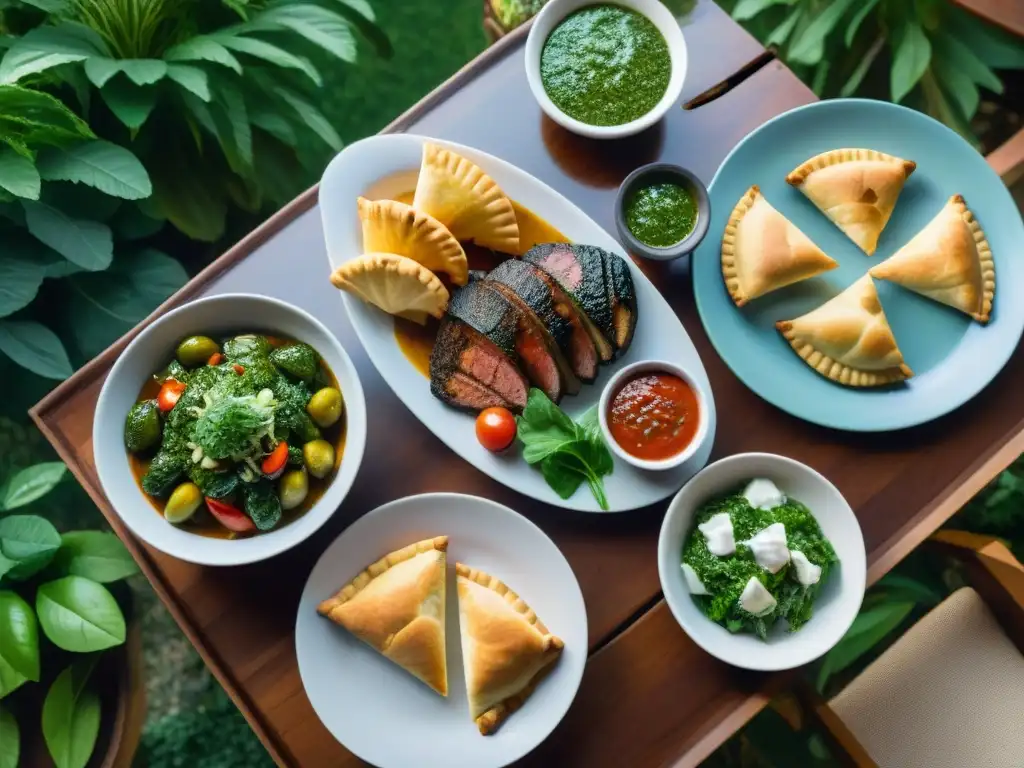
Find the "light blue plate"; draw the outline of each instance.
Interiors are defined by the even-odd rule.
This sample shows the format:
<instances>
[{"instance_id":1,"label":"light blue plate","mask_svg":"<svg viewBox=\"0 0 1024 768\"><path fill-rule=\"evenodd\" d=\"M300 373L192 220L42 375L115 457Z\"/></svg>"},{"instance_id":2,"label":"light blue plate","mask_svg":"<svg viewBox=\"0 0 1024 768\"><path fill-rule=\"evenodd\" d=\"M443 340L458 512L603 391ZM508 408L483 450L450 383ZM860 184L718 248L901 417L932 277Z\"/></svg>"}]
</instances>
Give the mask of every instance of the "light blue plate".
<instances>
[{"instance_id":1,"label":"light blue plate","mask_svg":"<svg viewBox=\"0 0 1024 768\"><path fill-rule=\"evenodd\" d=\"M713 216L707 238L694 255L693 278L698 310L713 345L732 371L759 396L796 417L832 428L856 431L885 431L915 426L954 410L981 391L1007 363L1024 330L1024 224L1003 182L972 147L953 131L921 113L884 102L851 99L819 102L787 112L765 123L740 142L723 162L709 188ZM897 250L933 218L951 195L960 192L986 232L996 263L996 294L991 322L984 327L959 312L883 281L875 281L882 305L906 361L916 375L904 384L874 389L846 388L819 375L794 353L773 326L776 321L795 318L833 297ZM766 199L840 264L837 269L758 299L737 310L725 290L720 265L720 244L726 221L740 197L753 184L759 184ZM809 157L841 147L867 147L917 162L872 258L867 256L798 191L785 182L785 176Z\"/></svg>"}]
</instances>

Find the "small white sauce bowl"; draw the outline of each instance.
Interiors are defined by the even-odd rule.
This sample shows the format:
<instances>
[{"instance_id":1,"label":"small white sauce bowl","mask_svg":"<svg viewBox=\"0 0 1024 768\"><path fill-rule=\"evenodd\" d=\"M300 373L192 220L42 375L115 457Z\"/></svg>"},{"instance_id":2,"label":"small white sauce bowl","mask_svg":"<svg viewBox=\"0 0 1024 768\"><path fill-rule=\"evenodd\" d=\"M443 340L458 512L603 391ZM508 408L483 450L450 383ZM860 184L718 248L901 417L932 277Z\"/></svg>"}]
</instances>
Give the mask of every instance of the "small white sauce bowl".
<instances>
[{"instance_id":1,"label":"small white sauce bowl","mask_svg":"<svg viewBox=\"0 0 1024 768\"><path fill-rule=\"evenodd\" d=\"M666 41L671 61L670 79L663 97L649 112L630 122L612 126L597 126L580 121L564 113L549 97L542 83L540 65L543 48L550 34L566 16L586 6L607 4L607 0L550 0L534 19L526 42L525 59L526 74L532 93L543 111L554 121L573 133L596 139L612 139L631 136L651 126L663 117L679 100L687 70L687 50L685 40L677 19L659 0L610 0L614 4L633 10L645 16L655 25Z\"/></svg>"},{"instance_id":2,"label":"small white sauce bowl","mask_svg":"<svg viewBox=\"0 0 1024 768\"><path fill-rule=\"evenodd\" d=\"M104 492L116 512L136 536L158 550L185 561L212 566L238 565L267 559L293 547L312 535L337 511L354 482L364 451L367 432L367 413L363 390L355 367L339 341L323 324L301 309L277 299L251 294L223 294L190 302L158 318L142 330L121 353L104 382L94 416L92 440L96 469ZM265 332L309 343L321 356L335 376L342 394L346 424L345 445L339 468L322 495L305 514L270 531L237 540L218 539L197 534L168 522L143 492L133 476L123 438L125 418L145 382L172 359L179 341L192 334L225 335L230 333Z\"/></svg>"},{"instance_id":3,"label":"small white sauce bowl","mask_svg":"<svg viewBox=\"0 0 1024 768\"><path fill-rule=\"evenodd\" d=\"M767 453L747 453L729 456L707 466L688 481L670 503L662 524L658 545L658 570L664 597L675 619L694 642L710 654L734 666L755 670L772 671L794 668L811 662L831 649L845 634L858 614L864 596L866 576L866 555L862 533L855 514L840 492L829 480L809 466L790 458ZM694 527L695 514L707 502L734 489L754 478L768 478L788 497L798 500L807 507L834 548L840 561L831 571L816 598L811 619L796 632L788 632L783 622L777 622L763 642L755 634L743 632L734 634L705 616L690 593L681 567L683 546Z\"/></svg>"},{"instance_id":4,"label":"small white sauce bowl","mask_svg":"<svg viewBox=\"0 0 1024 768\"><path fill-rule=\"evenodd\" d=\"M613 452L624 461L641 469L653 471L668 470L679 466L691 458L702 446L709 434L708 397L699 383L678 365L665 361L650 360L634 363L623 368L614 375L605 386L598 405L600 426L606 441ZM665 373L679 377L693 390L697 398L699 421L696 433L687 447L679 453L661 460L648 460L636 457L626 451L616 440L609 429L608 420L608 411L615 394L628 380L645 373Z\"/></svg>"}]
</instances>

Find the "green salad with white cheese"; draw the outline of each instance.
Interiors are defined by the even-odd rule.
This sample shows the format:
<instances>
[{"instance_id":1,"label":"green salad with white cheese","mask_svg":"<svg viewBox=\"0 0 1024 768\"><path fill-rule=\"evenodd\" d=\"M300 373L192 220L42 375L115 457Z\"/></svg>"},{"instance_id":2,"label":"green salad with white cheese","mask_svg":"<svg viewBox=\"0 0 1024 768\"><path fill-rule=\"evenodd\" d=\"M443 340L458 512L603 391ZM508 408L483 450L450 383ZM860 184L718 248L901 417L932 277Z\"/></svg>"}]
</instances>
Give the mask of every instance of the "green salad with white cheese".
<instances>
[{"instance_id":1,"label":"green salad with white cheese","mask_svg":"<svg viewBox=\"0 0 1024 768\"><path fill-rule=\"evenodd\" d=\"M769 479L754 479L734 492L706 503L697 513L694 528L684 545L681 564L687 586L703 613L732 632L749 631L765 640L775 622L786 620L789 631L796 631L811 618L813 604L830 572L839 561L831 544L806 506L797 500L785 496Z\"/></svg>"}]
</instances>

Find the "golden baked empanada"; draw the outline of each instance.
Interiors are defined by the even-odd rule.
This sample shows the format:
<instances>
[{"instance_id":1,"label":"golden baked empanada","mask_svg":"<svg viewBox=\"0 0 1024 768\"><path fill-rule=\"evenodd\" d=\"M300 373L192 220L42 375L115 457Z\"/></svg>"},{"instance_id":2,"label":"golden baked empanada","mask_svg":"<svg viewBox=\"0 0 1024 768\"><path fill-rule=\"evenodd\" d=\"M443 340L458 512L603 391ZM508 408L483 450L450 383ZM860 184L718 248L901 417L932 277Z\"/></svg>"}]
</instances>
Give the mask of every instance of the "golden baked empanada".
<instances>
[{"instance_id":1,"label":"golden baked empanada","mask_svg":"<svg viewBox=\"0 0 1024 768\"><path fill-rule=\"evenodd\" d=\"M421 541L390 553L369 566L336 594L319 605L317 612L338 624L444 696L448 692L445 645L445 586L447 535Z\"/></svg>"},{"instance_id":2,"label":"golden baked empanada","mask_svg":"<svg viewBox=\"0 0 1024 768\"><path fill-rule=\"evenodd\" d=\"M449 303L449 292L437 277L429 270L412 259L389 253L370 253L345 263L331 274L330 279L334 286L351 293L364 301L375 305L390 314L399 316L425 325L427 316L442 317Z\"/></svg>"},{"instance_id":3,"label":"golden baked empanada","mask_svg":"<svg viewBox=\"0 0 1024 768\"><path fill-rule=\"evenodd\" d=\"M440 222L428 214L415 210L406 204L391 200L372 201L359 197L358 210L362 225L364 253L391 253L407 257L433 271L447 274L455 285L460 286L468 283L468 264L463 248L449 230Z\"/></svg>"},{"instance_id":4,"label":"golden baked empanada","mask_svg":"<svg viewBox=\"0 0 1024 768\"><path fill-rule=\"evenodd\" d=\"M413 203L415 209L433 216L445 225L459 241L471 240L480 246L511 254L520 254L518 224L511 202L496 183L474 163L452 151L426 141L423 146L422 162Z\"/></svg>"},{"instance_id":5,"label":"golden baked empanada","mask_svg":"<svg viewBox=\"0 0 1024 768\"><path fill-rule=\"evenodd\" d=\"M877 386L905 380L913 375L903 358L878 299L876 289L869 275L865 275L847 289L816 309L796 319L776 323L776 327L805 362L824 376L844 385L860 387Z\"/></svg>"},{"instance_id":6,"label":"golden baked empanada","mask_svg":"<svg viewBox=\"0 0 1024 768\"><path fill-rule=\"evenodd\" d=\"M485 735L492 733L502 721L522 705L531 694L542 676L558 658L564 646L563 641L549 633L546 627L522 599L496 578L457 562L456 566L461 640L471 718L476 722L481 733Z\"/></svg>"},{"instance_id":7,"label":"golden baked empanada","mask_svg":"<svg viewBox=\"0 0 1024 768\"><path fill-rule=\"evenodd\" d=\"M811 158L792 171L786 178L788 183L798 188L869 256L875 252L879 237L890 217L906 180L916 167L916 163L869 149L845 148L823 153Z\"/></svg>"},{"instance_id":8,"label":"golden baked empanada","mask_svg":"<svg viewBox=\"0 0 1024 768\"><path fill-rule=\"evenodd\" d=\"M727 223L721 247L721 264L726 287L736 306L742 306L753 299L775 290L835 268L838 264L825 254L801 231L766 201L758 186L754 184L744 195L736 205Z\"/></svg>"},{"instance_id":9,"label":"golden baked empanada","mask_svg":"<svg viewBox=\"0 0 1024 768\"><path fill-rule=\"evenodd\" d=\"M928 224L893 256L869 271L873 277L890 281L966 313L981 323L987 323L990 317L995 287L995 267L989 245L982 229L967 206L962 195L953 196Z\"/></svg>"}]
</instances>

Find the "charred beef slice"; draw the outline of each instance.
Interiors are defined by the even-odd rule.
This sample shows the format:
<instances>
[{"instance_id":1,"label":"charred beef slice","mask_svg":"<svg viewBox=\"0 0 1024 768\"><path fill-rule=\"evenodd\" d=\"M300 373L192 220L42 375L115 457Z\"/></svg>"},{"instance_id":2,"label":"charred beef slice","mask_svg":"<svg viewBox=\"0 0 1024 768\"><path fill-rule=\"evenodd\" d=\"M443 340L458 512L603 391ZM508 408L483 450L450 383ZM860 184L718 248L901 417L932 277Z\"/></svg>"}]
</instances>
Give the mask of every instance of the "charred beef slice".
<instances>
[{"instance_id":1,"label":"charred beef slice","mask_svg":"<svg viewBox=\"0 0 1024 768\"><path fill-rule=\"evenodd\" d=\"M602 251L605 281L612 313L613 334L612 341L616 349L615 358L621 357L627 350L632 340L638 318L638 308L635 288L629 266L623 258L607 251Z\"/></svg>"}]
</instances>

